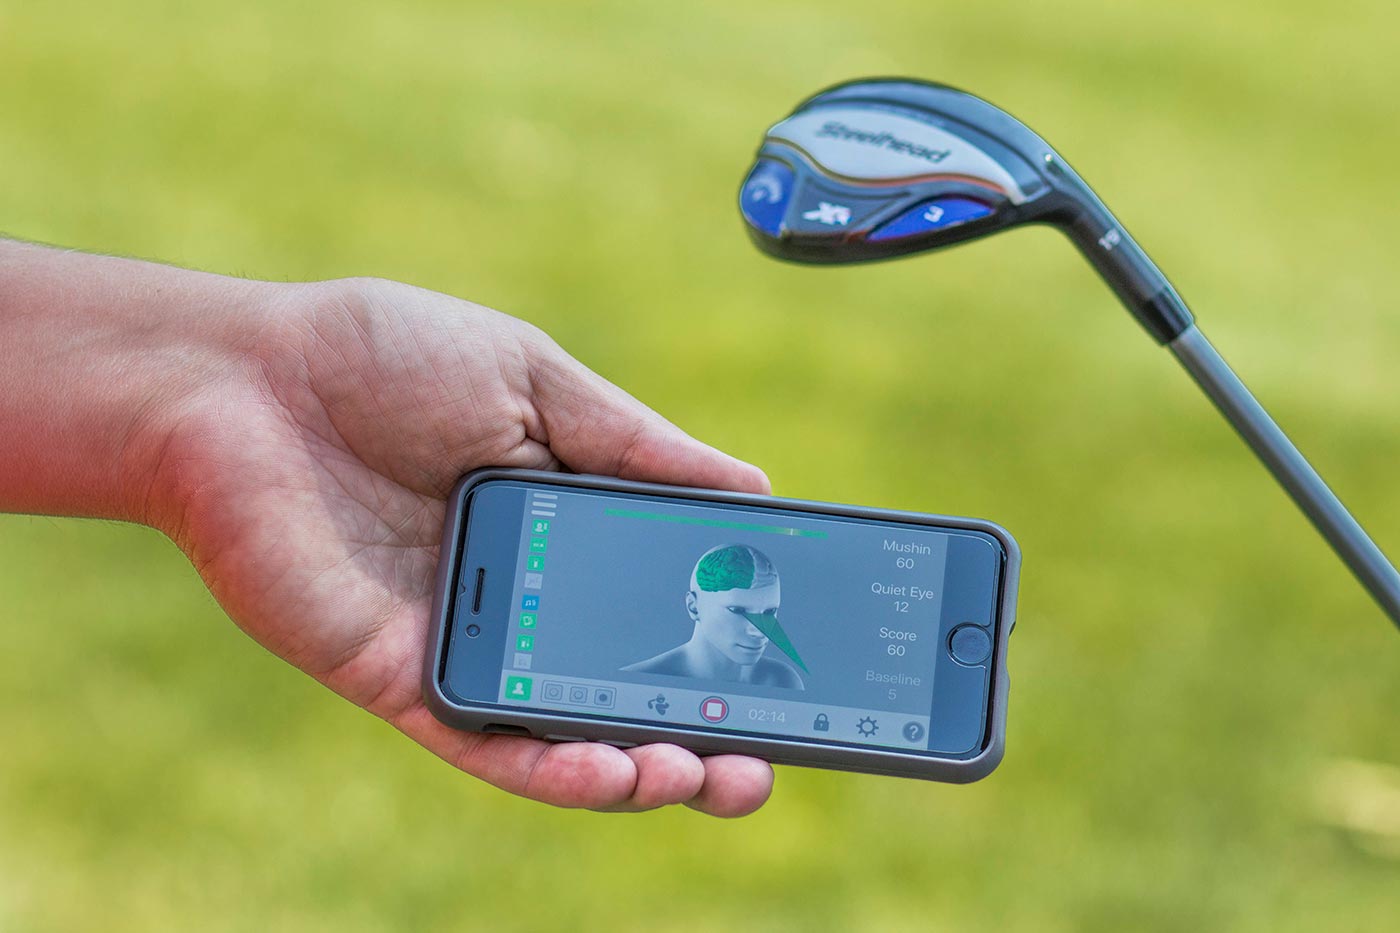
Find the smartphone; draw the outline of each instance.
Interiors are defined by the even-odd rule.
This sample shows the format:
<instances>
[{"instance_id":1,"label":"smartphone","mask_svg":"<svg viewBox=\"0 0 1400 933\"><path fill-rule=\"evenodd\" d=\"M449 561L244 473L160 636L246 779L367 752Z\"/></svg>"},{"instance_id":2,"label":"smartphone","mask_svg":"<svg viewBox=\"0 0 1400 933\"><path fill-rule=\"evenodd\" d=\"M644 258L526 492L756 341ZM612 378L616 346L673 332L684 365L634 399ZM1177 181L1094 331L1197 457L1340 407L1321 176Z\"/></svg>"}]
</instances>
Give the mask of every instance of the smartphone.
<instances>
[{"instance_id":1,"label":"smartphone","mask_svg":"<svg viewBox=\"0 0 1400 933\"><path fill-rule=\"evenodd\" d=\"M425 701L440 720L459 729L618 745L669 742L703 753L743 753L779 763L967 783L991 773L1003 754L1007 699L1006 648L1014 617L1020 553L1010 533L987 521L534 471L487 469L463 477L449 499L424 680Z\"/></svg>"}]
</instances>

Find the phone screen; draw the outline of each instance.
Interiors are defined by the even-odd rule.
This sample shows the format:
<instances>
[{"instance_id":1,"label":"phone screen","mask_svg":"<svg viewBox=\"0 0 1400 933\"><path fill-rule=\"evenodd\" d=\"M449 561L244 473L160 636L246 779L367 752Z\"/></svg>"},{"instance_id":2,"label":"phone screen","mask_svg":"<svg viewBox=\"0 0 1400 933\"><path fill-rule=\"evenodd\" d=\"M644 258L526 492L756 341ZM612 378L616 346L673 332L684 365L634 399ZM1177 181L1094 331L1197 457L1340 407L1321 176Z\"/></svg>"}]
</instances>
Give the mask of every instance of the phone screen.
<instances>
[{"instance_id":1,"label":"phone screen","mask_svg":"<svg viewBox=\"0 0 1400 933\"><path fill-rule=\"evenodd\" d=\"M506 707L882 748L963 752L975 748L984 728L1002 548L982 532L521 482L492 481L472 493L467 534L492 535L474 516L514 517L514 560L489 580L470 554L460 563L458 592L466 596L481 588L493 596L483 603L458 596L445 672L455 691ZM972 648L955 661L948 649L954 631ZM483 637L456 636L473 624ZM497 547L507 537L508 525L495 531Z\"/></svg>"}]
</instances>

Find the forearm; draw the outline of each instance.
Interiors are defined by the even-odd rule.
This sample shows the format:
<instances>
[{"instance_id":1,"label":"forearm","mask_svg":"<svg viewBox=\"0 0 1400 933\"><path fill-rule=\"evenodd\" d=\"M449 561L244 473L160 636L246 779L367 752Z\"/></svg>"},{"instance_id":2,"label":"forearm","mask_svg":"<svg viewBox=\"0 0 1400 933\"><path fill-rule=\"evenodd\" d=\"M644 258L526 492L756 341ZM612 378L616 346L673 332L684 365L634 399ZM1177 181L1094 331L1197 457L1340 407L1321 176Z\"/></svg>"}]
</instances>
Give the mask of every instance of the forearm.
<instances>
[{"instance_id":1,"label":"forearm","mask_svg":"<svg viewBox=\"0 0 1400 933\"><path fill-rule=\"evenodd\" d=\"M250 334L256 332L269 285L132 260L95 256L0 240L0 511L149 521L159 492L152 487L159 459L183 404L225 374Z\"/></svg>"}]
</instances>

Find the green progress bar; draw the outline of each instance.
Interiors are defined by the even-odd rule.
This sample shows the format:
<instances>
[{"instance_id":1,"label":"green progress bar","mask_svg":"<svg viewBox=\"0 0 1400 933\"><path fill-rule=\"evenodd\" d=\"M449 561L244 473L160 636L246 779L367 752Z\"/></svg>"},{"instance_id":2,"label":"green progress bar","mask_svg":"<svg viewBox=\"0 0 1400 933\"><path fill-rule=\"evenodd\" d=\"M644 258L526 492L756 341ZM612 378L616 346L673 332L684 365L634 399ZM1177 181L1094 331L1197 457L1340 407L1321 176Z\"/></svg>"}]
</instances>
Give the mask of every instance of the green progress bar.
<instances>
[{"instance_id":1,"label":"green progress bar","mask_svg":"<svg viewBox=\"0 0 1400 933\"><path fill-rule=\"evenodd\" d=\"M740 522L667 514L607 508L604 515L612 516L693 525L811 538L827 538L827 533L823 531L809 530L778 526L763 525Z\"/></svg>"}]
</instances>

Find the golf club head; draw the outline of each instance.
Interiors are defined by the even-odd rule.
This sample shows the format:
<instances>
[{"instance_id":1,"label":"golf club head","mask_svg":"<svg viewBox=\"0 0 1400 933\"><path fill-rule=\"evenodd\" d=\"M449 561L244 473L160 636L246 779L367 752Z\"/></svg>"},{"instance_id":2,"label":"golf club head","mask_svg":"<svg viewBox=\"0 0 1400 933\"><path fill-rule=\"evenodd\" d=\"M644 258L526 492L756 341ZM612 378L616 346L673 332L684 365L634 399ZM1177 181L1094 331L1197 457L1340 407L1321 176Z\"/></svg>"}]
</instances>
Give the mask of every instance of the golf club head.
<instances>
[{"instance_id":1,"label":"golf club head","mask_svg":"<svg viewBox=\"0 0 1400 933\"><path fill-rule=\"evenodd\" d=\"M1191 314L1167 280L1092 191L1043 139L1008 113L975 96L943 85L903 78L857 80L832 87L812 97L768 131L740 191L740 208L753 241L771 256L803 263L831 264L877 260L940 248L1030 222L1055 224L1070 237L1154 338L1166 344L1191 325Z\"/></svg>"}]
</instances>

